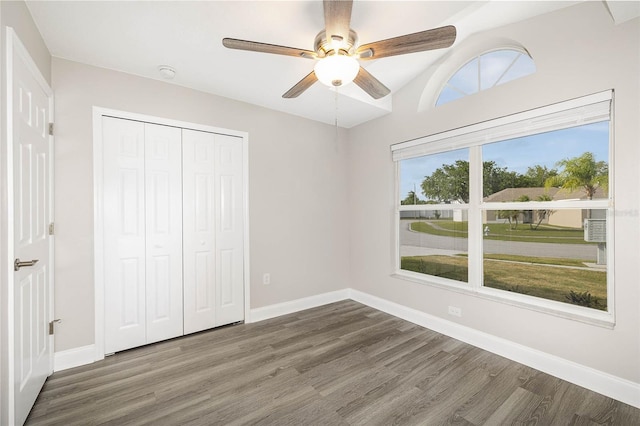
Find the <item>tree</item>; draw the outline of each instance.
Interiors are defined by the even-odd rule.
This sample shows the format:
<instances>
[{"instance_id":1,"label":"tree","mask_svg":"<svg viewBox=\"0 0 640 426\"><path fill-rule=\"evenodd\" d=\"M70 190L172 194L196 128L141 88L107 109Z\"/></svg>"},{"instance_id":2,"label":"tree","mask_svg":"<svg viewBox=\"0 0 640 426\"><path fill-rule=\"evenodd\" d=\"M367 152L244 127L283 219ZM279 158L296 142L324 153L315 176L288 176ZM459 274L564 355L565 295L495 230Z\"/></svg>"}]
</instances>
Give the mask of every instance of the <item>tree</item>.
<instances>
[{"instance_id":1,"label":"tree","mask_svg":"<svg viewBox=\"0 0 640 426\"><path fill-rule=\"evenodd\" d=\"M401 205L411 205L424 204L424 201L419 199L417 195L414 191L409 191L406 197L401 201Z\"/></svg>"},{"instance_id":2,"label":"tree","mask_svg":"<svg viewBox=\"0 0 640 426\"><path fill-rule=\"evenodd\" d=\"M442 203L459 202L468 203L469 199L469 165L468 161L460 160L456 160L454 164L443 164L441 168L436 169L430 176L426 176L421 185L422 193L429 199Z\"/></svg>"},{"instance_id":3,"label":"tree","mask_svg":"<svg viewBox=\"0 0 640 426\"><path fill-rule=\"evenodd\" d=\"M428 198L442 203L459 202L467 203L469 200L469 165L468 161L460 160L456 160L454 164L443 164L441 168L436 169L430 176L426 176L421 185L422 193ZM522 186L522 176L516 172L511 172L504 168L498 167L494 161L487 161L483 163L483 193L485 197L509 187L518 187Z\"/></svg>"},{"instance_id":4,"label":"tree","mask_svg":"<svg viewBox=\"0 0 640 426\"><path fill-rule=\"evenodd\" d=\"M546 218L548 218L556 211L549 209L536 210L538 221L534 227L532 223L530 226L532 230L537 230L542 221ZM548 201L552 201L552 197L547 194L543 194L537 197L537 201L541 201L543 202Z\"/></svg>"},{"instance_id":5,"label":"tree","mask_svg":"<svg viewBox=\"0 0 640 426\"><path fill-rule=\"evenodd\" d=\"M596 162L594 156L591 152L586 152L580 156L559 161L556 165L563 168L556 176L549 177L545 182L545 188L558 187L572 191L579 188L583 189L588 199L592 199L597 189L601 187L606 189L608 186L608 164L604 161L600 161Z\"/></svg>"},{"instance_id":6,"label":"tree","mask_svg":"<svg viewBox=\"0 0 640 426\"><path fill-rule=\"evenodd\" d=\"M506 167L502 168L497 166L497 164L493 161L485 161L483 164L483 196L486 197L507 188L514 187L519 187L518 183L520 175L516 172L509 172Z\"/></svg>"},{"instance_id":7,"label":"tree","mask_svg":"<svg viewBox=\"0 0 640 426\"><path fill-rule=\"evenodd\" d=\"M508 219L510 225L510 229L514 230L517 229L519 216L525 213L521 210L501 210L498 214L498 218ZM531 201L530 197L526 195L522 195L515 201L520 202L526 202Z\"/></svg>"},{"instance_id":8,"label":"tree","mask_svg":"<svg viewBox=\"0 0 640 426\"><path fill-rule=\"evenodd\" d=\"M558 171L555 169L549 169L545 166L536 165L528 167L527 171L523 176L524 184L520 187L540 187L545 186L545 184L548 179L558 175Z\"/></svg>"},{"instance_id":9,"label":"tree","mask_svg":"<svg viewBox=\"0 0 640 426\"><path fill-rule=\"evenodd\" d=\"M517 229L518 223L518 219L519 215L523 212L520 210L502 210L498 211L498 217L503 219L507 219L509 223L509 227L512 231L513 230Z\"/></svg>"}]
</instances>

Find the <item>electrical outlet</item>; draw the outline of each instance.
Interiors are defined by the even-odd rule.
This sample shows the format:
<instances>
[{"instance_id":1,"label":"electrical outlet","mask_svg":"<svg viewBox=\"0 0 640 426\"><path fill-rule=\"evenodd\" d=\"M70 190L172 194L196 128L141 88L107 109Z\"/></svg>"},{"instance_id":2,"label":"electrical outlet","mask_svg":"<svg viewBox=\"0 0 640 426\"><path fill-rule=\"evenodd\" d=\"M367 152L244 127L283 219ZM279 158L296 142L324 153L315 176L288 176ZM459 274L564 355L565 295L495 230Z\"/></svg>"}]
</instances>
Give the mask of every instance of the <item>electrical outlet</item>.
<instances>
[{"instance_id":1,"label":"electrical outlet","mask_svg":"<svg viewBox=\"0 0 640 426\"><path fill-rule=\"evenodd\" d=\"M263 284L265 285L269 285L271 281L270 273L264 273L263 276Z\"/></svg>"},{"instance_id":2,"label":"electrical outlet","mask_svg":"<svg viewBox=\"0 0 640 426\"><path fill-rule=\"evenodd\" d=\"M458 317L462 317L462 312L461 308L453 306L448 306L448 314L454 316Z\"/></svg>"}]
</instances>

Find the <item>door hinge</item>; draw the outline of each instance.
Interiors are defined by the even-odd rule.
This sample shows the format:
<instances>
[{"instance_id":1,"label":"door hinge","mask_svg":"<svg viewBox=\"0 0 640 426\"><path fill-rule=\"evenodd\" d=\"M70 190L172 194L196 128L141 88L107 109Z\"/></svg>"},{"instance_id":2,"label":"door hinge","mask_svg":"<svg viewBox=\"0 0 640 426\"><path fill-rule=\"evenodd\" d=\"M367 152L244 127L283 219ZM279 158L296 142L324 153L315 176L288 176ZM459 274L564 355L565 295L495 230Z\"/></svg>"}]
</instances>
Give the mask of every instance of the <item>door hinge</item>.
<instances>
[{"instance_id":1,"label":"door hinge","mask_svg":"<svg viewBox=\"0 0 640 426\"><path fill-rule=\"evenodd\" d=\"M49 335L53 335L54 333L54 327L55 323L61 323L61 319L55 319L49 322Z\"/></svg>"},{"instance_id":2,"label":"door hinge","mask_svg":"<svg viewBox=\"0 0 640 426\"><path fill-rule=\"evenodd\" d=\"M54 222L51 222L48 229L48 234L50 235L54 235Z\"/></svg>"},{"instance_id":3,"label":"door hinge","mask_svg":"<svg viewBox=\"0 0 640 426\"><path fill-rule=\"evenodd\" d=\"M54 123L49 123L48 130L48 134L52 136L54 131Z\"/></svg>"}]
</instances>

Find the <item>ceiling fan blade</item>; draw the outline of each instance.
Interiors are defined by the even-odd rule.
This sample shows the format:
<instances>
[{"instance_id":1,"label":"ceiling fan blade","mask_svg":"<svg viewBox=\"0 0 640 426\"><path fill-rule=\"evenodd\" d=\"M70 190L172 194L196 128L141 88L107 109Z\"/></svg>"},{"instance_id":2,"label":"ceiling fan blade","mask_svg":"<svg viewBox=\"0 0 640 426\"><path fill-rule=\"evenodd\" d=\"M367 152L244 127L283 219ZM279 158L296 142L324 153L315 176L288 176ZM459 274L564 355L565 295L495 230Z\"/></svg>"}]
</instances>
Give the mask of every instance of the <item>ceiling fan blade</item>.
<instances>
[{"instance_id":1,"label":"ceiling fan blade","mask_svg":"<svg viewBox=\"0 0 640 426\"><path fill-rule=\"evenodd\" d=\"M324 0L323 4L324 10L325 28L327 40L333 38L340 37L340 40L349 40L349 34L353 0L336 1L328 0Z\"/></svg>"},{"instance_id":2,"label":"ceiling fan blade","mask_svg":"<svg viewBox=\"0 0 640 426\"><path fill-rule=\"evenodd\" d=\"M317 55L315 52L307 50L283 46L251 41L228 38L224 38L222 42L224 46L231 49L235 49L282 55L300 57L311 59L315 59Z\"/></svg>"},{"instance_id":3,"label":"ceiling fan blade","mask_svg":"<svg viewBox=\"0 0 640 426\"><path fill-rule=\"evenodd\" d=\"M362 67L360 69L355 79L354 78L354 83L356 84L372 97L375 99L379 99L389 94L390 90L388 88Z\"/></svg>"},{"instance_id":4,"label":"ceiling fan blade","mask_svg":"<svg viewBox=\"0 0 640 426\"><path fill-rule=\"evenodd\" d=\"M296 98L306 90L318 80L316 76L314 71L310 73L297 83L290 89L286 93L281 96L284 98Z\"/></svg>"},{"instance_id":5,"label":"ceiling fan blade","mask_svg":"<svg viewBox=\"0 0 640 426\"><path fill-rule=\"evenodd\" d=\"M452 25L438 28L392 38L363 45L358 48L357 53L361 54L360 59L375 59L392 56L443 48L450 47L454 42L456 38L456 28Z\"/></svg>"}]
</instances>

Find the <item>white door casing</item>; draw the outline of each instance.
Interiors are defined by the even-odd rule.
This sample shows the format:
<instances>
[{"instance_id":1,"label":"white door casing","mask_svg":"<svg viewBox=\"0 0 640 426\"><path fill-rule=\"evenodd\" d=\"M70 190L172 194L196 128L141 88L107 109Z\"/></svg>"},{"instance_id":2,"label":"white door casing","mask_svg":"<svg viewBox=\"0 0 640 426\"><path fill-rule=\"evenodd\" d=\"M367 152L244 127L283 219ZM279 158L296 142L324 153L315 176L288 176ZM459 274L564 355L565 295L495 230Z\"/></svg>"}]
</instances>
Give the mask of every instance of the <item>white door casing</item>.
<instances>
[{"instance_id":1,"label":"white door casing","mask_svg":"<svg viewBox=\"0 0 640 426\"><path fill-rule=\"evenodd\" d=\"M53 215L53 140L49 133L49 124L53 118L53 97L52 92L28 53L11 28L7 28L7 77L8 85L7 130L9 150L8 167L9 231L9 265L20 259L26 266L9 270L8 313L9 346L7 350L10 377L9 400L7 418L10 424L23 424L46 378L52 373L53 361L53 337L49 335L49 323L53 318L53 238L48 234Z\"/></svg>"}]
</instances>

